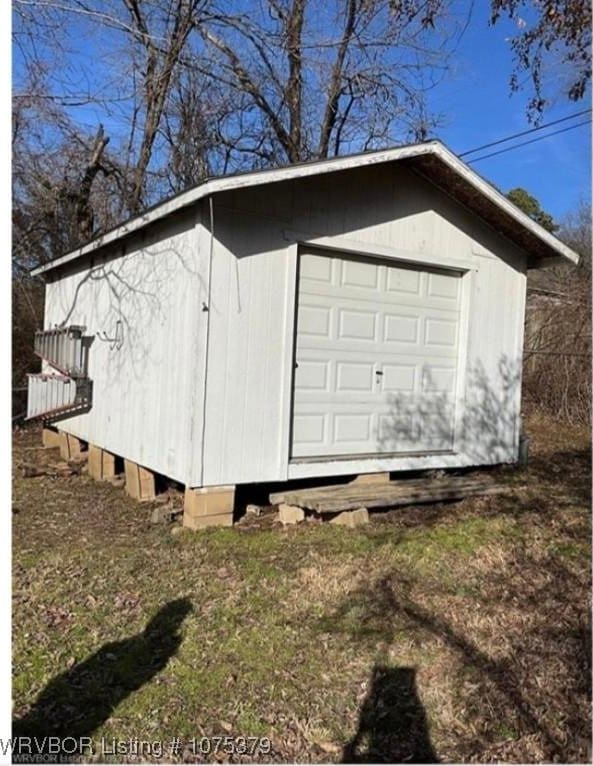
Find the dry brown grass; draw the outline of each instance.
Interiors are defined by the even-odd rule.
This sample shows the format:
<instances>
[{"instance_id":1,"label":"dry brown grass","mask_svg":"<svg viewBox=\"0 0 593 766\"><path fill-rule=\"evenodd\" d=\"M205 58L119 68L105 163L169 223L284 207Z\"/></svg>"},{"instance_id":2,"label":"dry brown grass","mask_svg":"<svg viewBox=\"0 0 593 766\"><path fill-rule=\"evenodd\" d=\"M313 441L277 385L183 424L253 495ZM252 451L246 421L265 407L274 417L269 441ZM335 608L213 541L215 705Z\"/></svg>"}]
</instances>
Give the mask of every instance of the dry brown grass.
<instances>
[{"instance_id":1,"label":"dry brown grass","mask_svg":"<svg viewBox=\"0 0 593 766\"><path fill-rule=\"evenodd\" d=\"M314 523L281 530L267 518L257 527L189 533L173 538L166 526L149 524L150 510L127 499L121 490L91 482L87 477L21 479L17 472L14 485L14 693L16 718L49 730L87 731L81 711L68 708L74 682L78 706L93 714L94 737L169 739L218 734L269 736L272 753L255 757L222 754L232 761L439 760L469 762L584 762L590 758L590 455L588 431L534 418L528 422L534 453L528 470L499 469L499 478L515 488L507 495L375 514L369 527L352 530ZM125 649L124 683L143 654L130 640L164 604L187 598L193 608L180 627L180 641L163 666L132 689L113 695L99 659ZM31 458L35 435L24 433L15 438L15 465ZM86 672L92 679L93 699L104 696L109 715L88 709ZM196 760L187 750L167 759ZM47 685L61 673L61 684Z\"/></svg>"}]
</instances>

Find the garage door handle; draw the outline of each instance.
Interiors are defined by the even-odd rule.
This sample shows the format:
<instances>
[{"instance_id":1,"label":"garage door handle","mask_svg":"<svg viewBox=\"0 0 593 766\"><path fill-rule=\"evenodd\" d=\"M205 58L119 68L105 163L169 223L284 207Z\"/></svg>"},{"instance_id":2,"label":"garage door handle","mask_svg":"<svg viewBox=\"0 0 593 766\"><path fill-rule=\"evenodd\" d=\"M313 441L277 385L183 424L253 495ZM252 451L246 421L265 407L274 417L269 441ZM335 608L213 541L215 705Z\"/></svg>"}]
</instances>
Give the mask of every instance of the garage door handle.
<instances>
[{"instance_id":1,"label":"garage door handle","mask_svg":"<svg viewBox=\"0 0 593 766\"><path fill-rule=\"evenodd\" d=\"M379 370L374 373L378 376L383 376L383 371L379 371Z\"/></svg>"}]
</instances>

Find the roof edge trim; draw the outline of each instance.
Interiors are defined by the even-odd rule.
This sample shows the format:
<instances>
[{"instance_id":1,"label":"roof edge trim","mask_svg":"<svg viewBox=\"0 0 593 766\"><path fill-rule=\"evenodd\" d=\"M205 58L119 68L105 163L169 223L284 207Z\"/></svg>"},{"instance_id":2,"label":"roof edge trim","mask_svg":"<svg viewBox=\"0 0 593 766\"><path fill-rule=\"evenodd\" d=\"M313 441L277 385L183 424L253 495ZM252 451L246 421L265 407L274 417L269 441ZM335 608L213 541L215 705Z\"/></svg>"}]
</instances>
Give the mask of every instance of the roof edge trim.
<instances>
[{"instance_id":1,"label":"roof edge trim","mask_svg":"<svg viewBox=\"0 0 593 766\"><path fill-rule=\"evenodd\" d=\"M437 139L425 143L295 165L211 179L153 207L144 213L121 224L86 244L64 255L30 270L33 276L43 274L106 246L145 227L154 222L216 193L286 180L303 178L358 167L362 167L431 154L437 157L467 181L479 192L490 199L509 215L559 255L576 264L579 260L579 255L572 250L521 211L493 186L463 162Z\"/></svg>"},{"instance_id":2,"label":"roof edge trim","mask_svg":"<svg viewBox=\"0 0 593 766\"><path fill-rule=\"evenodd\" d=\"M502 193L462 161L452 152L439 142L434 153L442 159L480 192L497 204L500 208L551 248L557 252L559 256L566 258L575 264L579 264L580 256L556 237L532 219L515 205Z\"/></svg>"}]
</instances>

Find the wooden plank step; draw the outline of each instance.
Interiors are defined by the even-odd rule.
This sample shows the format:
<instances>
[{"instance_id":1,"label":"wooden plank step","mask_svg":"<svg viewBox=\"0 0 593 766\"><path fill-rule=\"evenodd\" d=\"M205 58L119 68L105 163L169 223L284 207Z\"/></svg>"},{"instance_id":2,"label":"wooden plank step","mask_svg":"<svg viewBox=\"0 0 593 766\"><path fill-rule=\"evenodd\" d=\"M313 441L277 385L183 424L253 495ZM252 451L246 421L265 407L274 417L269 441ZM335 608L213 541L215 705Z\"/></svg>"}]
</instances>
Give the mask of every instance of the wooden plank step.
<instances>
[{"instance_id":1,"label":"wooden plank step","mask_svg":"<svg viewBox=\"0 0 593 766\"><path fill-rule=\"evenodd\" d=\"M274 505L281 503L291 503L293 497L305 498L309 497L342 495L363 496L372 495L376 493L382 493L386 490L393 492L401 492L406 494L419 490L425 491L429 486L437 490L443 487L460 486L472 486L477 483L490 485L493 481L489 476L471 476L448 477L437 479L422 478L418 479L407 479L383 483L371 484L348 483L337 485L330 485L300 489L286 490L270 494L270 503Z\"/></svg>"},{"instance_id":2,"label":"wooden plank step","mask_svg":"<svg viewBox=\"0 0 593 766\"><path fill-rule=\"evenodd\" d=\"M320 506L321 504L350 503L362 506L369 502L376 500L381 501L386 498L394 502L399 501L411 501L417 498L445 496L453 492L461 496L465 493L473 493L483 490L489 489L490 485L482 483L477 483L460 486L432 487L410 489L404 492L400 488L393 490L387 487L381 492L376 491L364 493L338 493L301 496L297 495L290 495L287 499L288 504L297 505L308 507Z\"/></svg>"},{"instance_id":3,"label":"wooden plank step","mask_svg":"<svg viewBox=\"0 0 593 766\"><path fill-rule=\"evenodd\" d=\"M436 502L460 500L470 496L499 494L508 490L506 486L498 486L466 488L453 488L437 492L431 492L424 495L405 496L401 495L393 497L385 496L366 499L362 501L364 507L368 509L405 506ZM307 507L320 513L332 513L347 510L352 510L362 505L360 499L337 500L321 500L317 502L308 501Z\"/></svg>"},{"instance_id":4,"label":"wooden plank step","mask_svg":"<svg viewBox=\"0 0 593 766\"><path fill-rule=\"evenodd\" d=\"M270 505L278 505L282 503L291 503L289 499L298 494L300 498L305 497L330 494L340 492L365 495L371 492L381 491L386 487L394 489L401 487L402 491L407 491L419 488L423 489L429 485L436 488L440 486L450 486L452 482L461 485L465 482L472 484L477 481L486 482L492 482L491 478L487 476L449 476L437 479L422 478L416 479L404 479L379 483L372 483L366 484L355 482L348 482L344 484L329 484L317 487L307 487L303 489L289 489L270 493Z\"/></svg>"},{"instance_id":5,"label":"wooden plank step","mask_svg":"<svg viewBox=\"0 0 593 766\"><path fill-rule=\"evenodd\" d=\"M455 477L450 479L393 482L386 484L362 487L346 485L331 489L322 488L316 491L311 488L306 490L297 490L285 493L283 502L323 513L331 513L363 507L370 508L392 507L450 500L458 500L468 496L497 494L509 489L506 485L498 484L488 478Z\"/></svg>"},{"instance_id":6,"label":"wooden plank step","mask_svg":"<svg viewBox=\"0 0 593 766\"><path fill-rule=\"evenodd\" d=\"M443 492L449 492L453 489L457 491L471 491L491 486L482 482L475 482L462 485L453 485L414 487L396 487L384 486L380 489L370 489L365 492L359 491L330 492L310 493L304 496L297 493L286 493L286 504L306 506L311 502L326 502L351 500L360 504L364 501L387 496L391 498L410 498L432 494L439 494Z\"/></svg>"}]
</instances>

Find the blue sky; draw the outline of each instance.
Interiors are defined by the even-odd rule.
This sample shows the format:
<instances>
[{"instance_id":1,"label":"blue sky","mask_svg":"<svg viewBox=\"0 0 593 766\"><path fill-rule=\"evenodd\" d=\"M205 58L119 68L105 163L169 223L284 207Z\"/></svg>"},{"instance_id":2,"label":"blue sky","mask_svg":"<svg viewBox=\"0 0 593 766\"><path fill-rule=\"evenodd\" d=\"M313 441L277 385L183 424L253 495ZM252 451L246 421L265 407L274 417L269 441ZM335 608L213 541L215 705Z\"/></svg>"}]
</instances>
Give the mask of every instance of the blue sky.
<instances>
[{"instance_id":1,"label":"blue sky","mask_svg":"<svg viewBox=\"0 0 593 766\"><path fill-rule=\"evenodd\" d=\"M434 133L455 152L460 153L531 127L526 117L526 105L532 92L528 89L511 94L509 80L513 64L508 38L517 32L516 23L503 18L495 27L488 26L490 0L476 0L471 21L451 62L451 70L445 79L430 92L428 99L429 110L442 114L444 124ZM539 199L542 207L559 220L584 200L589 200L591 195L591 126L583 126L473 164L474 169L505 192L514 187L522 186ZM87 76L94 80L93 87L108 80L102 72L117 72L117 50L112 50L113 62L105 52L110 46L100 44L99 39L89 40L73 26L68 40L73 90L84 89ZM76 121L84 123L91 132L98 121L104 122L109 133L118 133L118 123L127 122L128 116L100 113L93 107L82 107L71 112ZM550 122L590 107L590 97L574 104L559 96L544 114L543 122ZM452 10L462 18L469 0L456 0ZM549 131L542 131L517 142L543 135ZM550 132L573 124L565 123L551 128ZM15 68L18 77L18 51L15 51ZM124 79L121 86L129 91L129 83ZM548 74L557 78L558 74L553 69ZM124 113L127 107L123 102L121 108ZM97 50L103 51L102 56L97 56ZM510 146L506 144L493 150Z\"/></svg>"},{"instance_id":2,"label":"blue sky","mask_svg":"<svg viewBox=\"0 0 593 766\"><path fill-rule=\"evenodd\" d=\"M510 94L509 79L512 69L512 58L507 38L517 30L513 23L501 21L493 28L488 26L489 1L477 0L475 11L457 52L453 75L434 91L429 102L435 110L446 113L446 126L437 131L439 137L455 152L459 153L530 128L526 114L526 106L530 93L529 89ZM591 125L586 125L474 164L473 169L505 191L521 185L538 198L543 208L559 220L582 200L591 200ZM546 112L542 122L547 123L590 107L590 93L588 99L573 103L560 98ZM518 143L570 125L570 121L516 140ZM468 159L510 146L513 142L471 155ZM586 120L585 116L574 120L574 124Z\"/></svg>"}]
</instances>

